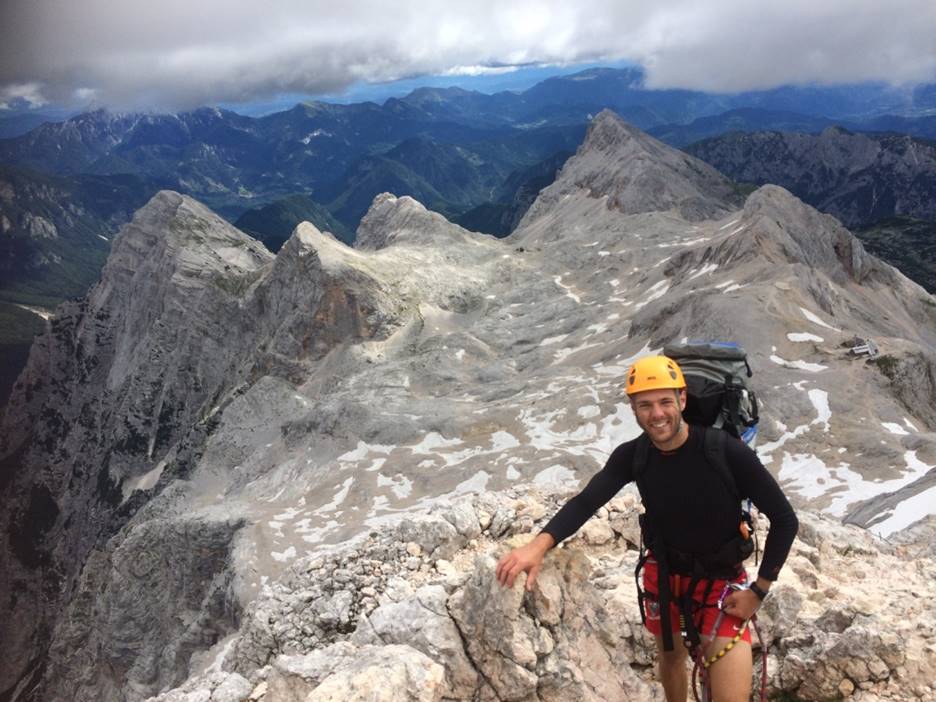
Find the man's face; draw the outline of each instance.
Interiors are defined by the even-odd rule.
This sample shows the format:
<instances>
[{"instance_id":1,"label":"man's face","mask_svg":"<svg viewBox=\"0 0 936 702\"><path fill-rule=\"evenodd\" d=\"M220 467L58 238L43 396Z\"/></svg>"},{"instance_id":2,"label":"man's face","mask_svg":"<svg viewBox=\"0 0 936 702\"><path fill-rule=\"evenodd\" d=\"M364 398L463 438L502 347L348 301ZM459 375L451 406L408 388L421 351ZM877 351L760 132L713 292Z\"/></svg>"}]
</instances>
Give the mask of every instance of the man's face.
<instances>
[{"instance_id":1,"label":"man's face","mask_svg":"<svg viewBox=\"0 0 936 702\"><path fill-rule=\"evenodd\" d=\"M631 405L639 425L648 435L652 442L659 448L665 450L677 448L682 442L682 432L684 425L681 414L686 404L686 390L660 389L641 392L631 397Z\"/></svg>"}]
</instances>

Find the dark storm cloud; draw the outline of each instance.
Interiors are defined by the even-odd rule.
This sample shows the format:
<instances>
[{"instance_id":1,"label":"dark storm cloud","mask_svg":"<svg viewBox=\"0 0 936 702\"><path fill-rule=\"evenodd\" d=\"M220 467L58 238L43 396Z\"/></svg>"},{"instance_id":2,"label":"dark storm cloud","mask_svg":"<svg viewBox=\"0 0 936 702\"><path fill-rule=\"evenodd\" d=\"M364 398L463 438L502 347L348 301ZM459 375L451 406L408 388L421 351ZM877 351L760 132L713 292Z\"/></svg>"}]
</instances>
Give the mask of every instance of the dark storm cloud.
<instances>
[{"instance_id":1,"label":"dark storm cloud","mask_svg":"<svg viewBox=\"0 0 936 702\"><path fill-rule=\"evenodd\" d=\"M0 13L0 103L14 99L88 102L89 98L108 106L180 108L223 101L242 102L283 93L332 94L357 81L385 81L414 75L477 72L490 67L627 58L645 65L650 85L732 91L790 83L877 80L899 83L936 80L936 1L900 0L890 3L837 0L765 4L736 0L707 2L581 2L482 0L461 6L436 1L384 3L365 0L244 3L216 0L151 2L99 0L7 0Z\"/></svg>"}]
</instances>

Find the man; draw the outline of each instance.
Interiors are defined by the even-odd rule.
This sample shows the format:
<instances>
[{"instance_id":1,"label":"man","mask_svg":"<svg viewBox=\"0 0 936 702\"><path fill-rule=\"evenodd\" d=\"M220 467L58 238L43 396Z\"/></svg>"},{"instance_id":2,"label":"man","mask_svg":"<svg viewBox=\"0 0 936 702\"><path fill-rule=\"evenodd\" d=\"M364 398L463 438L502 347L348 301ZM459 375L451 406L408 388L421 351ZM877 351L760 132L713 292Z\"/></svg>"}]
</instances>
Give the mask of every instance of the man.
<instances>
[{"instance_id":1,"label":"man","mask_svg":"<svg viewBox=\"0 0 936 702\"><path fill-rule=\"evenodd\" d=\"M716 633L714 640L703 639L698 651L707 659L724 652L707 670L713 700L720 702L749 700L751 692L752 658L750 629L744 625L755 613L783 565L799 526L795 514L780 488L750 448L722 431L687 425L682 416L687 401L686 384L678 364L664 355L638 359L628 371L626 392L643 436L616 447L603 469L554 516L533 542L509 552L497 564L496 575L501 585L512 586L519 572L527 572L526 589L531 590L548 551L576 531L626 484L637 478L646 513L642 526L650 551L643 571L645 626L655 635L659 654L659 674L668 702L685 702L688 694L687 648L684 640L673 645L673 632L680 632L680 614L690 612L693 625L704 638ZM724 436L724 460L740 493L749 498L771 521L757 580L749 586L741 562L750 551L741 551L732 559L735 545L745 540L740 502L708 464L705 442ZM724 562L727 552L731 572L715 565L715 554ZM716 602L724 595L721 614ZM635 475L636 465L643 466L639 476Z\"/></svg>"}]
</instances>

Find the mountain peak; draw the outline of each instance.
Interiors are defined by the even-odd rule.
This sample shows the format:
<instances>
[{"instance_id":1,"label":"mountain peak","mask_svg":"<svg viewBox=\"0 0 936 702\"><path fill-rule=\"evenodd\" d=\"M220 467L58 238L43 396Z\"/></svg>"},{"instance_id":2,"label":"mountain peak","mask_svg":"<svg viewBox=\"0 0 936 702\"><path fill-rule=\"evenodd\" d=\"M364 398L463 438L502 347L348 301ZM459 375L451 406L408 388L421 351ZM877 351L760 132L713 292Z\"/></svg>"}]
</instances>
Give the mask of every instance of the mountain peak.
<instances>
[{"instance_id":1,"label":"mountain peak","mask_svg":"<svg viewBox=\"0 0 936 702\"><path fill-rule=\"evenodd\" d=\"M613 112L605 109L592 120L583 144L563 168L556 182L542 193L524 221L532 221L571 193L585 191L590 198L606 198L607 207L628 214L673 211L687 221L698 221L720 217L740 205L740 200L731 181L700 160L666 145L626 122Z\"/></svg>"},{"instance_id":2,"label":"mountain peak","mask_svg":"<svg viewBox=\"0 0 936 702\"><path fill-rule=\"evenodd\" d=\"M382 193L375 198L369 210L360 223L355 240L355 247L361 249L378 249L400 242L423 243L439 242L454 236L467 235L466 231L449 221L441 215L426 209L421 203L409 196L397 197L389 193Z\"/></svg>"},{"instance_id":3,"label":"mountain peak","mask_svg":"<svg viewBox=\"0 0 936 702\"><path fill-rule=\"evenodd\" d=\"M176 240L188 246L230 246L248 248L256 253L263 248L261 244L231 225L225 220L195 199L171 190L160 190L145 205L136 212L133 219L126 229L131 236L134 231L147 231L167 240Z\"/></svg>"},{"instance_id":4,"label":"mountain peak","mask_svg":"<svg viewBox=\"0 0 936 702\"><path fill-rule=\"evenodd\" d=\"M839 125L833 125L822 129L821 136L827 138L841 136L854 136L855 133Z\"/></svg>"},{"instance_id":5,"label":"mountain peak","mask_svg":"<svg viewBox=\"0 0 936 702\"><path fill-rule=\"evenodd\" d=\"M253 272L273 257L259 242L240 231L196 200L173 191L163 190L154 195L121 230L115 240L111 255L102 273L101 281L93 293L97 298L110 296L114 290L121 294L166 278L168 274L176 286L190 290L205 288L215 276L228 277Z\"/></svg>"},{"instance_id":6,"label":"mountain peak","mask_svg":"<svg viewBox=\"0 0 936 702\"><path fill-rule=\"evenodd\" d=\"M867 254L860 241L835 219L829 215L823 214L801 201L784 188L774 185L765 185L750 195L745 203L743 214L744 220L748 222L759 221L758 228L765 232L772 232L775 239L783 246L787 259L805 264L815 269L824 271L833 281L843 284L850 279L860 283L874 272L887 277L893 276L889 270Z\"/></svg>"}]
</instances>

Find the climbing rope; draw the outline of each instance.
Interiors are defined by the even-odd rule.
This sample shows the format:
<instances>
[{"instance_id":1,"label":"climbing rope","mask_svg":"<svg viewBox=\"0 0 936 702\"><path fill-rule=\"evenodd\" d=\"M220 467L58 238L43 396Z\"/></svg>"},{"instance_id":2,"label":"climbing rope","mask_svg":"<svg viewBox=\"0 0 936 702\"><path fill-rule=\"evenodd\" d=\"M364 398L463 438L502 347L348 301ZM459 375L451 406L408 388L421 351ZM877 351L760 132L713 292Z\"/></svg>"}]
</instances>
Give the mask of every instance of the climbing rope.
<instances>
[{"instance_id":1,"label":"climbing rope","mask_svg":"<svg viewBox=\"0 0 936 702\"><path fill-rule=\"evenodd\" d=\"M711 683L709 669L732 649L742 637L749 625L757 636L762 655L761 674L760 702L767 702L767 647L755 623L757 615L753 615L750 620L744 620L737 634L719 651L706 659L703 645L698 645L692 655L695 663L693 668L691 681L695 702L712 702L711 691ZM735 583L727 584L719 597L717 605L719 612L706 643L711 643L716 638L718 629L725 615L723 604L728 594L732 591L746 589L746 586Z\"/></svg>"},{"instance_id":2,"label":"climbing rope","mask_svg":"<svg viewBox=\"0 0 936 702\"><path fill-rule=\"evenodd\" d=\"M740 640L747 628L750 620L745 620L742 624L738 632L729 643L728 643L719 651L708 659L702 661L702 666L707 669L729 652L736 644Z\"/></svg>"}]
</instances>

